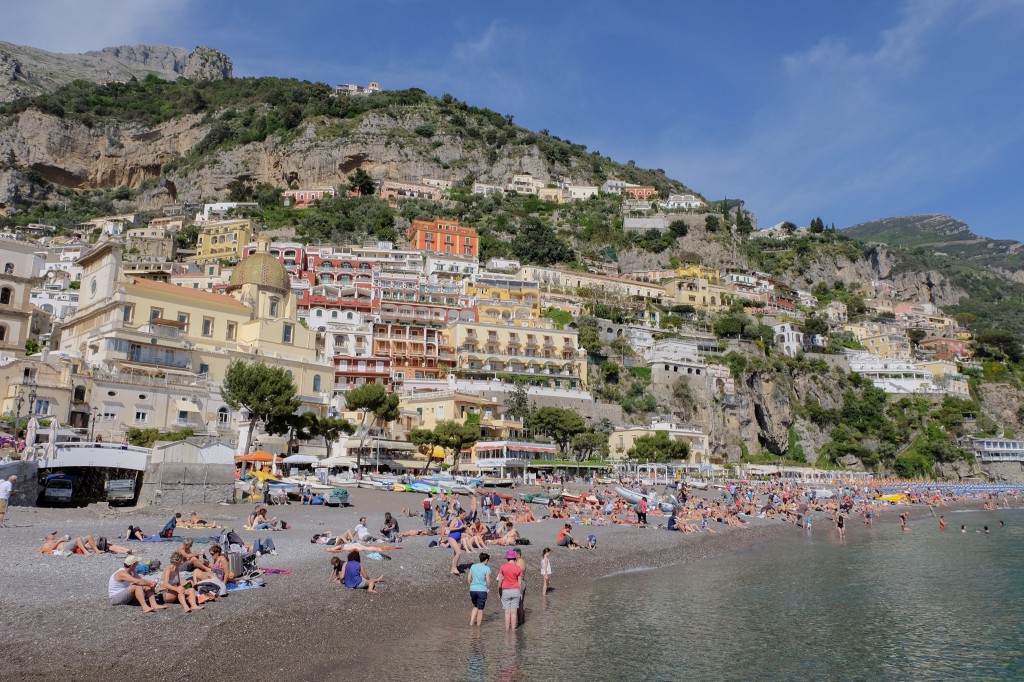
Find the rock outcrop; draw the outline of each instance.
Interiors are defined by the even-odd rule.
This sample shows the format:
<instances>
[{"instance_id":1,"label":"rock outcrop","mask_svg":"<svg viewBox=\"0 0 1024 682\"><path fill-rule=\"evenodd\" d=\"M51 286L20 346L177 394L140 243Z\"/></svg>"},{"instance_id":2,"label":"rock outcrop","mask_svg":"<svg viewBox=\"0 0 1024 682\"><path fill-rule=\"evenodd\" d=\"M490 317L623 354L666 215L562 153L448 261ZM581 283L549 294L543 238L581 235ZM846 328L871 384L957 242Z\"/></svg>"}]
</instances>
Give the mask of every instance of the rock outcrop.
<instances>
[{"instance_id":1,"label":"rock outcrop","mask_svg":"<svg viewBox=\"0 0 1024 682\"><path fill-rule=\"evenodd\" d=\"M98 82L109 81L127 81L134 77L141 79L152 74L171 81L181 77L193 79L213 79L230 78L232 74L232 62L224 53L209 47L198 47L191 53L185 48L156 45L136 45L111 47L79 54L62 54L0 41L0 103L53 90L76 79Z\"/></svg>"}]
</instances>

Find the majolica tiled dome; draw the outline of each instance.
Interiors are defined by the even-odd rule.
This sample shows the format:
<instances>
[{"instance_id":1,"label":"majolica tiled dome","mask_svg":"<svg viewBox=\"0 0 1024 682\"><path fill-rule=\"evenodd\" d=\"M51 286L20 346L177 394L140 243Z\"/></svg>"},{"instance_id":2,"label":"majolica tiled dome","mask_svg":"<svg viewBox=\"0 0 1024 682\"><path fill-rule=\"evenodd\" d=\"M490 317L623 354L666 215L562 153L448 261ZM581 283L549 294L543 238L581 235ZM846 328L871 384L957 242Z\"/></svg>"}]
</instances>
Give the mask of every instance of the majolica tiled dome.
<instances>
[{"instance_id":1,"label":"majolica tiled dome","mask_svg":"<svg viewBox=\"0 0 1024 682\"><path fill-rule=\"evenodd\" d=\"M290 287L290 278L288 273L277 257L269 253L270 241L262 237L258 242L256 251L237 264L231 274L228 284L233 285L255 284L262 287L268 287L288 291Z\"/></svg>"}]
</instances>

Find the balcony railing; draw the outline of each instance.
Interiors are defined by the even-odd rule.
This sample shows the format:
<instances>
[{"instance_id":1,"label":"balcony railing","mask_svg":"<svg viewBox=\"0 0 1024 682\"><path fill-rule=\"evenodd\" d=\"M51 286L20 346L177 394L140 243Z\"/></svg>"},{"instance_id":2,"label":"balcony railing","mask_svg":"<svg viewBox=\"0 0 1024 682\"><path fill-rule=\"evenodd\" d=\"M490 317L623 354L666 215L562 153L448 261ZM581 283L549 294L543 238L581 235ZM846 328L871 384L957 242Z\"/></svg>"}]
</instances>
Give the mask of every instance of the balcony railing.
<instances>
[{"instance_id":1,"label":"balcony railing","mask_svg":"<svg viewBox=\"0 0 1024 682\"><path fill-rule=\"evenodd\" d=\"M148 364L171 368L184 369L190 368L190 359L186 358L168 357L155 354L143 353L128 353L128 361L141 364Z\"/></svg>"}]
</instances>

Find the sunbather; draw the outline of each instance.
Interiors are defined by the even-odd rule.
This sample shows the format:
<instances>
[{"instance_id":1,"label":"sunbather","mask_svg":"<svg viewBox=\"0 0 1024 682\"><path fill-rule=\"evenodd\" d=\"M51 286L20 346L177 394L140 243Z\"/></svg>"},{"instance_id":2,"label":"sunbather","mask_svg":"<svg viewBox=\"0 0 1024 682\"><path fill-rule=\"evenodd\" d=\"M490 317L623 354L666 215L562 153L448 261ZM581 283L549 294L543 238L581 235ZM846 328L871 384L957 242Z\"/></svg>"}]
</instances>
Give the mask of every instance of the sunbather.
<instances>
[{"instance_id":1,"label":"sunbather","mask_svg":"<svg viewBox=\"0 0 1024 682\"><path fill-rule=\"evenodd\" d=\"M188 525L195 527L199 527L210 526L209 522L202 518L194 511L192 511L188 521Z\"/></svg>"},{"instance_id":2,"label":"sunbather","mask_svg":"<svg viewBox=\"0 0 1024 682\"><path fill-rule=\"evenodd\" d=\"M384 576L382 575L374 579L369 579L360 561L360 556L358 551L351 551L340 570L342 577L343 584L348 588L353 589L367 589L368 593L376 594L375 585L382 581Z\"/></svg>"},{"instance_id":3,"label":"sunbather","mask_svg":"<svg viewBox=\"0 0 1024 682\"><path fill-rule=\"evenodd\" d=\"M95 548L94 539L90 536L72 538L67 535L58 537L55 532L47 535L45 542L37 552L43 554L52 554L56 556L69 556L73 554L80 554L85 556L89 556L101 553Z\"/></svg>"},{"instance_id":4,"label":"sunbather","mask_svg":"<svg viewBox=\"0 0 1024 682\"><path fill-rule=\"evenodd\" d=\"M491 544L506 546L510 546L515 545L519 537L518 531L514 529L512 521L506 521L504 530L500 536L490 541Z\"/></svg>"},{"instance_id":5,"label":"sunbather","mask_svg":"<svg viewBox=\"0 0 1024 682\"><path fill-rule=\"evenodd\" d=\"M234 573L230 571L230 565L227 559L223 554L223 551L220 545L214 544L209 549L211 560L210 570L218 579L224 583L233 583L237 577Z\"/></svg>"},{"instance_id":6,"label":"sunbather","mask_svg":"<svg viewBox=\"0 0 1024 682\"><path fill-rule=\"evenodd\" d=\"M131 548L110 543L106 537L102 536L96 539L92 546L96 553L111 553L119 555L129 555L135 553Z\"/></svg>"},{"instance_id":7,"label":"sunbather","mask_svg":"<svg viewBox=\"0 0 1024 682\"><path fill-rule=\"evenodd\" d=\"M186 558L178 551L171 554L170 560L161 577L160 590L165 603L176 602L180 603L185 614L195 610L202 610L206 607L197 605L195 589L188 587L181 585L180 570Z\"/></svg>"},{"instance_id":8,"label":"sunbather","mask_svg":"<svg viewBox=\"0 0 1024 682\"><path fill-rule=\"evenodd\" d=\"M167 609L166 605L160 606L156 604L155 590L156 582L139 577L137 573L138 556L129 556L125 560L122 568L112 574L108 582L108 597L112 606L139 604L144 612Z\"/></svg>"},{"instance_id":9,"label":"sunbather","mask_svg":"<svg viewBox=\"0 0 1024 682\"><path fill-rule=\"evenodd\" d=\"M360 551L365 551L369 552L378 551L389 551L401 549L400 547L385 545L379 545L367 544L356 542L346 542L326 549L325 551L330 553Z\"/></svg>"},{"instance_id":10,"label":"sunbather","mask_svg":"<svg viewBox=\"0 0 1024 682\"><path fill-rule=\"evenodd\" d=\"M143 541L146 537L141 528L130 525L124 539L128 540L132 540Z\"/></svg>"}]
</instances>

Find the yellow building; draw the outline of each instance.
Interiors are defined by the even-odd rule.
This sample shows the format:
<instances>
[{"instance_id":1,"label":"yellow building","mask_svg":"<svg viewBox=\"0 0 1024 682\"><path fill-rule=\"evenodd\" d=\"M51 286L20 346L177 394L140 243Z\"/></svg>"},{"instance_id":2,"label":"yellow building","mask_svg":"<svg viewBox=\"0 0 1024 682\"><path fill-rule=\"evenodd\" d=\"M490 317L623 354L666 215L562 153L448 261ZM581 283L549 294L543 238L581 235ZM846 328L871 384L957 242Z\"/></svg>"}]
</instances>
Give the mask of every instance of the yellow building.
<instances>
[{"instance_id":1,"label":"yellow building","mask_svg":"<svg viewBox=\"0 0 1024 682\"><path fill-rule=\"evenodd\" d=\"M728 287L704 278L686 278L670 280L664 283L666 296L664 302L681 305L689 305L712 312L724 310L728 308L735 295Z\"/></svg>"},{"instance_id":2,"label":"yellow building","mask_svg":"<svg viewBox=\"0 0 1024 682\"><path fill-rule=\"evenodd\" d=\"M707 464L716 459L710 456L708 435L698 427L678 425L674 423L661 421L653 421L649 427L633 427L616 429L609 436L609 457L612 461L625 459L629 451L633 446L636 439L645 436L653 436L659 431L667 432L670 440L685 440L690 447L688 463L695 464Z\"/></svg>"},{"instance_id":3,"label":"yellow building","mask_svg":"<svg viewBox=\"0 0 1024 682\"><path fill-rule=\"evenodd\" d=\"M452 420L463 422L471 415L479 415L481 432L483 438L499 438L520 437L524 431L523 422L505 418L502 412L502 404L496 400L489 400L477 394L447 391L429 391L403 396L400 406L404 413L416 414L416 423L413 428L433 429L441 422Z\"/></svg>"},{"instance_id":4,"label":"yellow building","mask_svg":"<svg viewBox=\"0 0 1024 682\"><path fill-rule=\"evenodd\" d=\"M535 282L479 276L474 280L466 280L465 285L465 295L475 300L479 321L497 324L514 324L518 326L528 326L541 318L540 295L539 285Z\"/></svg>"},{"instance_id":5,"label":"yellow building","mask_svg":"<svg viewBox=\"0 0 1024 682\"><path fill-rule=\"evenodd\" d=\"M467 377L490 378L503 374L511 375L545 383L555 387L576 388L586 385L587 376L586 352L578 346L577 331L555 329L553 325L539 321L535 327L518 327L478 322L455 322L449 328L449 340L454 350L456 374Z\"/></svg>"},{"instance_id":6,"label":"yellow building","mask_svg":"<svg viewBox=\"0 0 1024 682\"><path fill-rule=\"evenodd\" d=\"M653 282L675 279L702 279L714 284L722 284L722 278L719 269L707 267L697 264L686 264L673 269L638 271L629 273L626 277L640 281Z\"/></svg>"},{"instance_id":7,"label":"yellow building","mask_svg":"<svg viewBox=\"0 0 1024 682\"><path fill-rule=\"evenodd\" d=\"M908 358L911 354L911 347L904 330L896 325L877 322L864 322L860 323L850 323L843 326L843 331L852 333L866 351L873 355L884 358Z\"/></svg>"},{"instance_id":8,"label":"yellow building","mask_svg":"<svg viewBox=\"0 0 1024 682\"><path fill-rule=\"evenodd\" d=\"M516 275L516 279L538 283L547 291L553 287L572 292L582 288L587 288L630 299L649 300L660 301L666 293L664 287L626 278L530 265L522 267Z\"/></svg>"},{"instance_id":9,"label":"yellow building","mask_svg":"<svg viewBox=\"0 0 1024 682\"><path fill-rule=\"evenodd\" d=\"M194 260L198 262L227 260L235 263L241 258L245 246L249 244L253 236L253 229L251 221L247 219L237 219L205 223L200 229L197 244L197 251Z\"/></svg>"}]
</instances>

